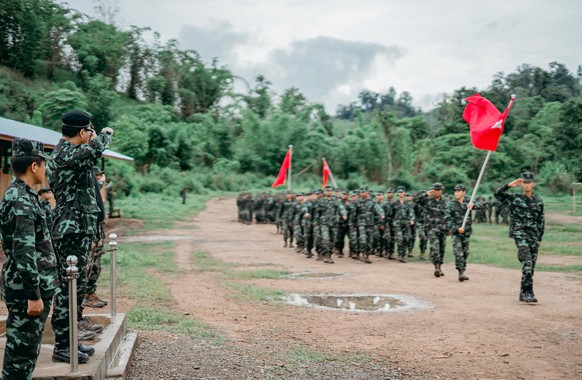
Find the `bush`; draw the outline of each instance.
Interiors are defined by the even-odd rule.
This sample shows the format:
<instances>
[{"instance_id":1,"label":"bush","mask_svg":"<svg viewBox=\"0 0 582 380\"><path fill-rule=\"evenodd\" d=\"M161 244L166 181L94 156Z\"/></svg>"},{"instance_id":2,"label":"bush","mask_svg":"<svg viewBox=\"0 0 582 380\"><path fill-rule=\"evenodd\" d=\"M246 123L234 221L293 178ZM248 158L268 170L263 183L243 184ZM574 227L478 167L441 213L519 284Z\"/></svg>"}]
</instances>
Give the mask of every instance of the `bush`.
<instances>
[{"instance_id":1,"label":"bush","mask_svg":"<svg viewBox=\"0 0 582 380\"><path fill-rule=\"evenodd\" d=\"M151 178L145 178L143 182L141 184L139 188L140 192L147 193L162 193L167 187L166 183L161 180L157 178L153 178L149 177Z\"/></svg>"},{"instance_id":2,"label":"bush","mask_svg":"<svg viewBox=\"0 0 582 380\"><path fill-rule=\"evenodd\" d=\"M573 180L571 174L567 172L565 165L556 162L548 161L543 166L539 174L539 180L536 182L541 182L541 185L548 191L555 193L559 192L563 193L567 193Z\"/></svg>"}]
</instances>

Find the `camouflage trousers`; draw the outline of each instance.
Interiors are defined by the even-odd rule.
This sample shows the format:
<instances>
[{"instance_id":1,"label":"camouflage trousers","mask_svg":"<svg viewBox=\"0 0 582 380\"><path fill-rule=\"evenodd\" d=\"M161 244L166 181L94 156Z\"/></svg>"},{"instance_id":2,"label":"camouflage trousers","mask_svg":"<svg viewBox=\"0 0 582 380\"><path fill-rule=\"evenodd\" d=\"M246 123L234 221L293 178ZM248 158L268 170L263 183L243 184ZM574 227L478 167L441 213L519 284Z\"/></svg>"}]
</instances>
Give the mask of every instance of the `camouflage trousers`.
<instances>
[{"instance_id":1,"label":"camouflage trousers","mask_svg":"<svg viewBox=\"0 0 582 380\"><path fill-rule=\"evenodd\" d=\"M102 267L101 258L103 254L105 249L103 245L103 240L93 244L101 244L95 246L92 250L91 256L88 265L88 276L87 281L86 294L91 294L96 292L97 282L102 271Z\"/></svg>"},{"instance_id":2,"label":"camouflage trousers","mask_svg":"<svg viewBox=\"0 0 582 380\"><path fill-rule=\"evenodd\" d=\"M334 245L334 228L332 225L322 224L320 227L321 252L324 256L332 253Z\"/></svg>"},{"instance_id":3,"label":"camouflage trousers","mask_svg":"<svg viewBox=\"0 0 582 380\"><path fill-rule=\"evenodd\" d=\"M297 248L303 248L304 246L304 236L302 226L300 222L298 221L294 221L293 224L293 230L294 230L293 234L295 238Z\"/></svg>"},{"instance_id":4,"label":"camouflage trousers","mask_svg":"<svg viewBox=\"0 0 582 380\"><path fill-rule=\"evenodd\" d=\"M389 228L387 232L386 239L387 251L389 254L393 254L395 250L396 239L395 234L394 228Z\"/></svg>"},{"instance_id":5,"label":"camouflage trousers","mask_svg":"<svg viewBox=\"0 0 582 380\"><path fill-rule=\"evenodd\" d=\"M28 299L22 295L22 291L17 291L5 289L4 297L8 312L8 316L6 320L6 344L5 348L2 375L2 379L17 379L30 380L34 371L41 348L41 341L45 323L51 308L53 293L42 294L42 300L44 304L44 310L40 316L33 317L27 314L28 304Z\"/></svg>"},{"instance_id":6,"label":"camouflage trousers","mask_svg":"<svg viewBox=\"0 0 582 380\"><path fill-rule=\"evenodd\" d=\"M304 237L303 235L304 245L305 249L308 254L312 251L314 245L313 234L313 229L311 223L304 223L302 226Z\"/></svg>"},{"instance_id":7,"label":"camouflage trousers","mask_svg":"<svg viewBox=\"0 0 582 380\"><path fill-rule=\"evenodd\" d=\"M408 250L411 254L414 248L417 232L417 225L415 224L410 226L410 238L408 242Z\"/></svg>"},{"instance_id":8,"label":"camouflage trousers","mask_svg":"<svg viewBox=\"0 0 582 380\"><path fill-rule=\"evenodd\" d=\"M371 241L373 233L374 226L360 225L358 227L358 245L359 251L357 252L367 255L371 254L371 247L372 249Z\"/></svg>"},{"instance_id":9,"label":"camouflage trousers","mask_svg":"<svg viewBox=\"0 0 582 380\"><path fill-rule=\"evenodd\" d=\"M250 210L246 209L243 209L240 214L241 216L241 220L243 223L250 224L252 221L252 216Z\"/></svg>"},{"instance_id":10,"label":"camouflage trousers","mask_svg":"<svg viewBox=\"0 0 582 380\"><path fill-rule=\"evenodd\" d=\"M425 253L427 248L427 244L428 240L427 231L424 225L422 224L417 224L417 228L419 241L419 248L421 253Z\"/></svg>"},{"instance_id":11,"label":"camouflage trousers","mask_svg":"<svg viewBox=\"0 0 582 380\"><path fill-rule=\"evenodd\" d=\"M453 250L455 257L455 266L458 271L463 271L466 269L466 265L467 259L469 255L469 241L470 237L463 234L454 233L452 236L452 244Z\"/></svg>"},{"instance_id":12,"label":"camouflage trousers","mask_svg":"<svg viewBox=\"0 0 582 380\"><path fill-rule=\"evenodd\" d=\"M347 225L348 224L341 224L337 226L337 231L335 247L337 249L338 253L343 254L343 252L345 245L345 238L348 233L349 229Z\"/></svg>"},{"instance_id":13,"label":"camouflage trousers","mask_svg":"<svg viewBox=\"0 0 582 380\"><path fill-rule=\"evenodd\" d=\"M349 247L350 255L357 255L359 251L358 238L358 226L356 225L351 225L348 227Z\"/></svg>"},{"instance_id":14,"label":"camouflage trousers","mask_svg":"<svg viewBox=\"0 0 582 380\"><path fill-rule=\"evenodd\" d=\"M409 243L410 237L410 224L407 222L403 223L396 223L393 225L394 235L397 244L398 256L403 258L406 254Z\"/></svg>"},{"instance_id":15,"label":"camouflage trousers","mask_svg":"<svg viewBox=\"0 0 582 380\"><path fill-rule=\"evenodd\" d=\"M531 239L523 238L515 238L515 242L518 249L518 259L522 264L522 273L521 282L522 288L533 284L533 277L536 263L538 255L538 248L537 241Z\"/></svg>"},{"instance_id":16,"label":"camouflage trousers","mask_svg":"<svg viewBox=\"0 0 582 380\"><path fill-rule=\"evenodd\" d=\"M288 222L287 220L283 219L282 224L283 238L285 242L289 241L291 244L293 241L293 224Z\"/></svg>"},{"instance_id":17,"label":"camouflage trousers","mask_svg":"<svg viewBox=\"0 0 582 380\"><path fill-rule=\"evenodd\" d=\"M431 262L436 265L437 264L443 264L445 250L446 240L446 236L445 232L437 228L431 228L428 232L428 237L430 244L430 252Z\"/></svg>"},{"instance_id":18,"label":"camouflage trousers","mask_svg":"<svg viewBox=\"0 0 582 380\"><path fill-rule=\"evenodd\" d=\"M88 236L84 235L68 235L54 242L55 251L59 265L61 279L67 276L66 269L68 266L66 262L67 255L75 255L79 259L77 264L79 276L77 279L77 295L78 319L81 320L83 310L82 303L86 293L87 281L87 267L91 244L92 239ZM53 313L51 321L53 329L55 333L55 345L59 348L67 348L69 345L69 297L68 288L69 282L62 280L59 293L55 296Z\"/></svg>"}]
</instances>

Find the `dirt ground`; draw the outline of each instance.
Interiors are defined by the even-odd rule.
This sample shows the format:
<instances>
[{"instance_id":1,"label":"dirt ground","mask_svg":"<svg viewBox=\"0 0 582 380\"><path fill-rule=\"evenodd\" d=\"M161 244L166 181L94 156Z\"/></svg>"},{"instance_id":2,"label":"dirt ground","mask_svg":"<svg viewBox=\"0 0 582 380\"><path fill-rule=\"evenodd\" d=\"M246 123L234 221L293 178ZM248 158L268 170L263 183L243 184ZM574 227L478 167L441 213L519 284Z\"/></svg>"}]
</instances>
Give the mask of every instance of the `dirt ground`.
<instances>
[{"instance_id":1,"label":"dirt ground","mask_svg":"<svg viewBox=\"0 0 582 380\"><path fill-rule=\"evenodd\" d=\"M184 377L168 375L160 378L363 378L524 379L582 379L582 278L581 274L540 272L535 274L535 290L540 302L534 305L518 302L520 271L469 264L467 273L471 281L458 282L454 265L448 264L444 266L445 277L434 278L429 262L410 262L405 264L374 257L371 265L346 258L336 259L334 264L324 264L282 247L282 239L271 225L244 225L236 222L236 207L233 199L214 199L208 203L206 209L190 222L181 223L176 230L151 232L177 236L175 258L181 269L180 275L166 278L176 302L175 310L208 324L225 335L238 356L234 359L222 349L196 351L203 355L225 355L219 368L205 368L201 363ZM425 309L379 313L358 313L299 307L280 302L240 301L232 298L221 284L222 278L218 273L197 271L189 256L198 250L223 261L241 264L245 270L256 268L270 269L277 268L291 272L324 272L343 274L334 278L286 279L253 279L247 283L293 293L353 293L406 295L418 298L431 306ZM295 345L338 355L363 354L373 359L373 364L335 363L342 371L333 371L326 377L325 363L310 363L319 368L314 372L286 372L272 367L285 367L285 360L278 364L277 352ZM156 360L155 366L147 359L152 347L174 341L182 349L193 346L184 344L183 339L146 331L142 336L132 374L133 378L157 378L151 370L164 365ZM449 240L446 255L451 254Z\"/></svg>"}]
</instances>

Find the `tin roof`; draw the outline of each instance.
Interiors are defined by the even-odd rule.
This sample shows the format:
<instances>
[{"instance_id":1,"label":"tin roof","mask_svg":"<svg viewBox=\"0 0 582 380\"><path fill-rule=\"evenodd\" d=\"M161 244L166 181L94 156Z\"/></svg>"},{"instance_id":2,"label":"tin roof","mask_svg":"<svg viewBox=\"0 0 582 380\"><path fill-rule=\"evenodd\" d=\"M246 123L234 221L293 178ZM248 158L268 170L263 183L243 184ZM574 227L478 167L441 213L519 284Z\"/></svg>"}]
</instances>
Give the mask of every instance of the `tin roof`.
<instances>
[{"instance_id":1,"label":"tin roof","mask_svg":"<svg viewBox=\"0 0 582 380\"><path fill-rule=\"evenodd\" d=\"M17 137L30 139L39 141L43 143L45 147L54 148L61 138L62 136L60 133L44 128L4 118L0 117L0 139L11 141L12 139ZM133 161L133 158L108 149L103 152L103 156L106 157L129 161Z\"/></svg>"}]
</instances>

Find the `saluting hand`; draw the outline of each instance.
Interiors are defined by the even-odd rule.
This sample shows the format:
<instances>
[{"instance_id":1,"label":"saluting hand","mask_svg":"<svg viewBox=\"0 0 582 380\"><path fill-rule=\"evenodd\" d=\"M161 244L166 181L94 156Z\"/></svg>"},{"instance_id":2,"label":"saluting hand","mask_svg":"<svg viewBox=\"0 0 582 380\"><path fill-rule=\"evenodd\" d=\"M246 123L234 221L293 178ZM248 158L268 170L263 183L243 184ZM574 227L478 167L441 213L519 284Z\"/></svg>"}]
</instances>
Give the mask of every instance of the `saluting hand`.
<instances>
[{"instance_id":1,"label":"saluting hand","mask_svg":"<svg viewBox=\"0 0 582 380\"><path fill-rule=\"evenodd\" d=\"M427 195L430 197L431 197L435 194L435 190L434 189L430 189L432 190L427 191Z\"/></svg>"},{"instance_id":2,"label":"saluting hand","mask_svg":"<svg viewBox=\"0 0 582 380\"><path fill-rule=\"evenodd\" d=\"M523 182L523 179L519 178L520 179L517 179L508 184L509 187L514 188L518 186L521 186Z\"/></svg>"},{"instance_id":3,"label":"saluting hand","mask_svg":"<svg viewBox=\"0 0 582 380\"><path fill-rule=\"evenodd\" d=\"M31 316L40 316L42 313L44 309L44 304L41 298L38 300L28 300L28 305L27 314Z\"/></svg>"}]
</instances>

